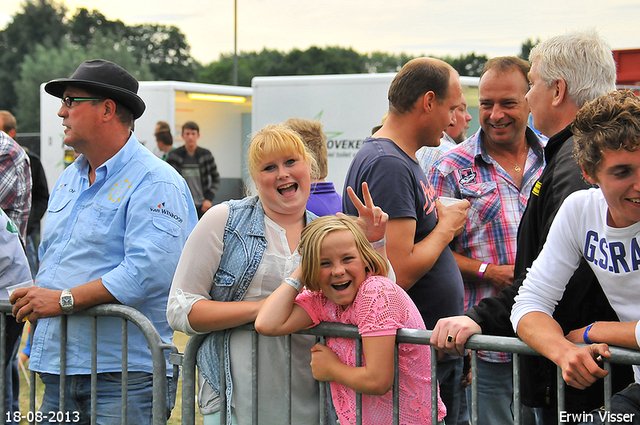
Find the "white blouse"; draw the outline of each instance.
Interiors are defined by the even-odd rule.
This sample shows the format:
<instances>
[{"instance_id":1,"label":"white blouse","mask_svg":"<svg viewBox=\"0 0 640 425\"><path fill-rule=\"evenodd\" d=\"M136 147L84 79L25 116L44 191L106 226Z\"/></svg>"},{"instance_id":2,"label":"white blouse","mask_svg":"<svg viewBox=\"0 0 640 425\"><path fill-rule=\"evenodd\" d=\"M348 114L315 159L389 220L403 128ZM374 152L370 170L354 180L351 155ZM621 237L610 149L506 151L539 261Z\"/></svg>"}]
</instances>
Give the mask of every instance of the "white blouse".
<instances>
[{"instance_id":1,"label":"white blouse","mask_svg":"<svg viewBox=\"0 0 640 425\"><path fill-rule=\"evenodd\" d=\"M189 323L188 316L194 303L202 299L211 300L210 293L222 253L224 228L230 212L226 204L218 204L210 209L200 220L187 240L174 277L168 301L167 318L172 328L190 335L209 333L195 331ZM264 299L274 291L300 264L300 254L290 251L285 230L265 215L265 235L268 243L265 253L243 300L254 301ZM258 342L258 394L269 394L269 401L259 403L259 418L261 423L284 423L286 413L280 406L285 404L284 394L285 354L284 337L267 337L260 335ZM310 366L311 348L315 343L315 337L306 335L293 335L291 342L292 366L292 423L317 424L319 419L319 398L318 383L313 378ZM251 331L233 330L230 339L230 355L233 390L232 403L235 417L240 425L251 424L252 389L251 384ZM220 400L203 378L200 382L198 402L204 415L219 410Z\"/></svg>"},{"instance_id":2,"label":"white blouse","mask_svg":"<svg viewBox=\"0 0 640 425\"><path fill-rule=\"evenodd\" d=\"M229 213L227 204L218 204L211 208L200 220L187 240L176 270L168 300L167 317L172 328L190 335L209 333L195 331L187 320L193 304L202 299L209 300L215 274L218 268L222 254L224 229ZM265 215L265 235L268 243L263 259L244 298L247 302L264 299L279 286L285 278L289 276L301 262L299 252L290 252L285 230Z\"/></svg>"}]
</instances>

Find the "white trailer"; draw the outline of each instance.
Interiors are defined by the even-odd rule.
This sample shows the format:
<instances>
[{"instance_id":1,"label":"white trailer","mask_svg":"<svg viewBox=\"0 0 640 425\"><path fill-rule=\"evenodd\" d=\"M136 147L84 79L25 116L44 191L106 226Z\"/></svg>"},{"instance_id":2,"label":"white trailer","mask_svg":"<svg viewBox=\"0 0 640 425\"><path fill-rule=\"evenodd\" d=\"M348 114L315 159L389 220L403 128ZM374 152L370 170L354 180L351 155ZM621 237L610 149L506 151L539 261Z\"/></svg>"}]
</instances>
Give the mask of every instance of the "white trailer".
<instances>
[{"instance_id":1,"label":"white trailer","mask_svg":"<svg viewBox=\"0 0 640 425\"><path fill-rule=\"evenodd\" d=\"M220 190L214 203L244 196L244 187L250 180L246 165L246 155L251 134L268 124L280 123L291 117L321 120L326 135L329 159L327 180L334 183L338 192L342 193L345 175L353 157L373 128L379 125L388 108L387 92L395 73L338 75L263 77L255 77L252 82L252 88L169 81L165 82L140 82L139 94L148 108L136 122L135 133L139 141L153 151L157 149L153 134L157 121L166 121L173 128L174 146L182 146L181 127L186 120L199 123L201 135L199 145L211 150L222 178ZM46 93L42 84L41 89L41 158L51 188L63 170L73 159L73 150L68 150L65 158L64 135L60 117L56 114L60 106L60 100ZM460 77L473 120L468 135L478 129L478 77Z\"/></svg>"},{"instance_id":2,"label":"white trailer","mask_svg":"<svg viewBox=\"0 0 640 425\"><path fill-rule=\"evenodd\" d=\"M157 152L154 132L157 121L167 121L173 130L174 146L178 147L184 144L181 135L181 127L184 122L193 121L199 125L201 136L197 144L212 151L221 177L221 185L214 203L244 196L242 177L244 154L251 126L252 88L166 81L164 82L140 82L139 95L146 104L146 111L135 123L135 134L139 141L153 151ZM40 90L41 108L41 157L50 189L62 172L73 160L73 150L65 149L62 119L56 115L60 107L60 99L54 97L45 92L43 83Z\"/></svg>"},{"instance_id":3,"label":"white trailer","mask_svg":"<svg viewBox=\"0 0 640 425\"><path fill-rule=\"evenodd\" d=\"M384 115L388 110L388 90L395 73L307 76L257 77L252 79L253 96L252 133L269 124L280 123L292 117L318 120L322 122L324 130L327 135L328 159L328 172L327 181L333 182L338 192L342 193L345 176L352 159L364 141L371 133L372 128L380 124ZM479 79L474 77L460 77L464 93L473 119L468 135L479 129L477 88Z\"/></svg>"}]
</instances>

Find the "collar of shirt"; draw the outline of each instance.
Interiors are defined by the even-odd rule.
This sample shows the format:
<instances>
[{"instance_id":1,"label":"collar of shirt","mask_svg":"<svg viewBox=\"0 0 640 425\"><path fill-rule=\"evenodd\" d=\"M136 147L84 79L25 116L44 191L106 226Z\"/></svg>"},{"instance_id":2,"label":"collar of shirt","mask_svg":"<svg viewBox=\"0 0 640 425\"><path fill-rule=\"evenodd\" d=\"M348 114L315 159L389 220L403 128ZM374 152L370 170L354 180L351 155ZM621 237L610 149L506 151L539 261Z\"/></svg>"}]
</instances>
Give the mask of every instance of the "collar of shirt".
<instances>
[{"instance_id":1,"label":"collar of shirt","mask_svg":"<svg viewBox=\"0 0 640 425\"><path fill-rule=\"evenodd\" d=\"M136 145L139 142L133 132L130 132L130 137L122 148L114 155L106 161L95 170L96 178L94 183L107 179L111 176L118 172L130 161L134 154ZM85 156L81 154L74 162L73 165L78 169L81 176L88 179L89 165L88 161Z\"/></svg>"},{"instance_id":2,"label":"collar of shirt","mask_svg":"<svg viewBox=\"0 0 640 425\"><path fill-rule=\"evenodd\" d=\"M440 140L442 145L444 143L451 147L455 147L457 144L455 140L448 134L445 132L443 132L443 136Z\"/></svg>"},{"instance_id":3,"label":"collar of shirt","mask_svg":"<svg viewBox=\"0 0 640 425\"><path fill-rule=\"evenodd\" d=\"M311 193L314 194L327 193L331 193L335 192L335 188L333 183L331 182L318 182L316 183L312 183L311 186Z\"/></svg>"},{"instance_id":4,"label":"collar of shirt","mask_svg":"<svg viewBox=\"0 0 640 425\"><path fill-rule=\"evenodd\" d=\"M528 144L531 148L536 156L540 158L544 158L544 149L543 140L529 127L527 127L525 135ZM482 137L484 133L481 128L471 137L480 141L476 145L474 157L476 158L480 157L487 163L491 163L490 158L491 158L484 148Z\"/></svg>"}]
</instances>

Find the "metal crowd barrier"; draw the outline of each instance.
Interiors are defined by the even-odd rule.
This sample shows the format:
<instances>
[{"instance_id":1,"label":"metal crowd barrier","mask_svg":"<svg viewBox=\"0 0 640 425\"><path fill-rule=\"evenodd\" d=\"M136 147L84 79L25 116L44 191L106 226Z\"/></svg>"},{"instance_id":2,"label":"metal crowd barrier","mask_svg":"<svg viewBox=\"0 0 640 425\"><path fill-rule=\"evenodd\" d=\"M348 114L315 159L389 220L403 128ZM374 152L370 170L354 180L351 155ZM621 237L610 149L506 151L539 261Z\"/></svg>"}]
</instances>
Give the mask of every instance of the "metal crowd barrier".
<instances>
[{"instance_id":1,"label":"metal crowd barrier","mask_svg":"<svg viewBox=\"0 0 640 425\"><path fill-rule=\"evenodd\" d=\"M540 355L518 338L483 335L474 335L467 340L466 348L470 350L472 359L472 381L471 388L472 400L470 408L471 425L476 425L478 420L477 385L477 371L474 365L477 364L477 350L486 350L512 353L514 400L514 425L522 425L521 410L519 361L521 355ZM182 424L189 425L195 424L196 386L197 381L196 354L206 335L199 335L190 337L183 354L173 357L174 362L183 366L182 386ZM397 344L406 343L428 345L431 334L430 330L401 329L397 331L395 357L395 376L393 388L394 412L394 424L399 424L398 351ZM361 358L361 338L355 326L324 322L313 328L297 332L299 334L315 335L321 343L325 337L340 337L356 339L357 359ZM640 364L640 351L610 346L611 359L604 359L604 369L610 371L610 363L617 363L635 365ZM252 365L254 408L252 425L258 425L257 362L255 357L258 350L257 332L252 349ZM431 396L432 416L432 424L437 424L437 396L436 387L437 353L435 348L431 347L432 368L431 372L432 386ZM565 409L565 385L560 368L557 368L557 402L558 418ZM611 372L604 379L604 393L603 398L605 410L609 411L612 393ZM325 382L320 382L320 425L326 424L325 397ZM221 424L226 424L226 408L224 382L221 382ZM361 394L357 394L356 403L356 423L360 425L362 421ZM291 397L290 378L285 395L290 407ZM243 325L237 329L254 330L253 325ZM286 336L286 347L290 347L290 336ZM290 413L288 424L291 424Z\"/></svg>"},{"instance_id":2,"label":"metal crowd barrier","mask_svg":"<svg viewBox=\"0 0 640 425\"><path fill-rule=\"evenodd\" d=\"M102 316L118 317L122 319L122 364L123 382L122 391L123 399L127 398L127 322L131 322L139 328L147 340L153 361L153 425L166 424L166 396L167 386L165 350L170 350L170 362L173 366L173 379L177 379L180 365L183 369L182 388L182 424L195 425L196 385L197 381L196 354L206 335L201 335L190 337L182 355L173 344L164 344L150 320L133 308L115 304L107 304L93 307L74 314L90 317L92 341L91 346L91 372L92 412L95 412L97 387L97 317ZM467 341L466 347L472 352L472 382L471 388L472 400L470 408L471 424L476 425L478 416L476 369L473 365L477 363L477 350L487 350L513 353L514 407L514 424L519 425L523 422L520 413L520 355L540 355L519 339L484 335L475 335ZM431 330L400 329L397 333L395 359L396 368L393 388L394 412L394 425L399 422L398 354L397 344L406 343L429 345ZM322 323L316 327L298 332L298 334L315 335L318 341L324 343L324 337L338 337L356 339L357 359L361 358L361 338L356 327L334 323ZM611 359L604 359L604 368L610 371L610 363L640 364L640 351L610 346ZM11 314L12 307L7 300L0 303L0 336L0 365L6 362L6 320L14 320ZM257 364L258 340L256 332L253 339L252 358L253 394L254 400L259 400L257 389ZM436 380L437 362L433 360L431 369L432 385L432 423L437 424L437 403ZM61 371L66 370L66 316L62 316L61 325L60 357ZM557 403L558 415L565 410L565 385L558 367L557 380ZM610 372L604 379L604 409L610 410L612 391ZM31 383L28 411L37 412L36 399L35 372L30 372ZM320 382L320 424L327 424L325 405L326 383ZM356 424L362 423L361 393L356 396ZM224 382L221 382L222 405L221 424L226 422ZM291 396L291 382L289 373L288 385L285 394L290 410ZM6 368L0 367L0 385L5 388ZM127 423L127 403L122 403L122 423ZM258 425L258 403L254 402L253 424ZM64 391L60 390L60 411L64 411L65 401ZM288 366L290 371L290 336L286 336L286 345L289 356ZM6 413L5 396L0 396L0 407ZM65 384L65 374L61 373L60 384L62 389ZM239 329L254 330L253 325L243 325ZM437 358L436 350L431 346L432 360ZM96 424L96 417L92 414L91 423Z\"/></svg>"},{"instance_id":3,"label":"metal crowd barrier","mask_svg":"<svg viewBox=\"0 0 640 425\"><path fill-rule=\"evenodd\" d=\"M101 316L117 317L122 319L122 398L127 400L128 358L127 342L128 338L128 322L134 323L146 338L153 362L153 391L152 412L154 425L166 424L167 383L165 350L171 350L170 358L178 354L178 349L174 345L163 343L157 331L149 319L134 308L117 304L103 304L73 314L90 317L91 337L91 423L96 425L97 387L97 341L98 337L97 324L97 318ZM66 367L67 316L61 316L60 365L60 402L59 407L61 412L65 412L65 393L64 389L66 377L65 373ZM6 335L6 320L15 320L11 315L12 305L4 299L0 304L0 330L0 365L4 365L5 361ZM35 402L36 394L36 374L32 371L30 375L30 381L29 412L36 412L38 407ZM5 389L6 375L6 368L0 366L0 385ZM122 403L122 424L127 424L127 403ZM0 398L0 405L2 412L6 412L4 392ZM173 369L173 379L178 380L179 366L175 365ZM35 423L35 416L33 421L29 421L30 425Z\"/></svg>"}]
</instances>

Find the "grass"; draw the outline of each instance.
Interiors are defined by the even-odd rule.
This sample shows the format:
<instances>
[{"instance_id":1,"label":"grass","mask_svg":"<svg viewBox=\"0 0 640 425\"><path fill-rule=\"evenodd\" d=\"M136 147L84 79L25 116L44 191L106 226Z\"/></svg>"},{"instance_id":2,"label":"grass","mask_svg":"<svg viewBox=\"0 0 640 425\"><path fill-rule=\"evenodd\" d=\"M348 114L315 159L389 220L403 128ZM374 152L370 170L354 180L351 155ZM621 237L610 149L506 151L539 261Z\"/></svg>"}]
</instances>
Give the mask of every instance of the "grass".
<instances>
[{"instance_id":1,"label":"grass","mask_svg":"<svg viewBox=\"0 0 640 425\"><path fill-rule=\"evenodd\" d=\"M179 379L176 400L176 404L172 412L171 417L167 423L170 425L176 425L181 424L182 393L182 379ZM189 337L185 334L181 332L174 332L174 339L173 343L177 346L180 353L184 353L184 349L187 343ZM199 410L196 405L196 412L195 425L202 425L203 421L202 416L199 412Z\"/></svg>"},{"instance_id":2,"label":"grass","mask_svg":"<svg viewBox=\"0 0 640 425\"><path fill-rule=\"evenodd\" d=\"M182 394L182 379L179 379L176 400L176 404L172 412L171 417L167 423L169 425L177 425L181 424ZM29 412L29 385L23 372L21 370L20 374L21 378L20 397L20 408L23 415ZM183 353L189 337L181 332L175 332L173 342L178 348L179 352ZM43 384L36 374L36 410L40 405L44 390ZM28 338L27 327L25 327L20 352L24 347ZM196 425L202 425L202 418L196 406ZM22 421L21 424L27 424L27 421ZM27 369L27 376L31 375Z\"/></svg>"}]
</instances>

